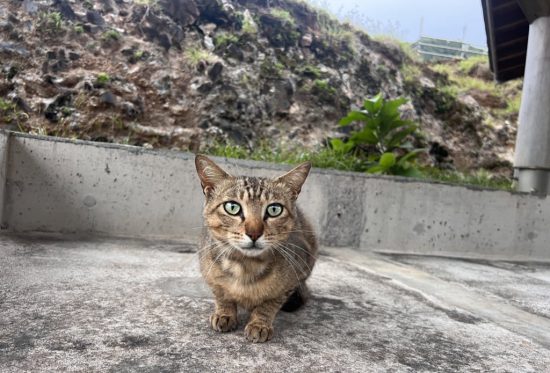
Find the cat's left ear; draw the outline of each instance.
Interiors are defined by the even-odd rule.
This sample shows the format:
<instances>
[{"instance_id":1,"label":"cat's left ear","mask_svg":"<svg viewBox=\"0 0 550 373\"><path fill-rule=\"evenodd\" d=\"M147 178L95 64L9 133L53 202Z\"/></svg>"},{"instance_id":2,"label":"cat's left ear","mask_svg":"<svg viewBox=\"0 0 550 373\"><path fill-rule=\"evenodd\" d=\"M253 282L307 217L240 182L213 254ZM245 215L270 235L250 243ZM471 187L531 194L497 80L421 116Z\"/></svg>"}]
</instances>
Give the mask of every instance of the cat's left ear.
<instances>
[{"instance_id":1,"label":"cat's left ear","mask_svg":"<svg viewBox=\"0 0 550 373\"><path fill-rule=\"evenodd\" d=\"M201 182L204 194L208 195L210 191L214 189L216 185L222 181L232 177L223 170L211 160L207 157L203 155L196 155L195 160L196 169Z\"/></svg>"},{"instance_id":2,"label":"cat's left ear","mask_svg":"<svg viewBox=\"0 0 550 373\"><path fill-rule=\"evenodd\" d=\"M295 199L300 192L303 185L308 175L311 168L311 162L306 162L299 165L280 177L276 178L276 180L285 183L291 190L293 193Z\"/></svg>"}]
</instances>

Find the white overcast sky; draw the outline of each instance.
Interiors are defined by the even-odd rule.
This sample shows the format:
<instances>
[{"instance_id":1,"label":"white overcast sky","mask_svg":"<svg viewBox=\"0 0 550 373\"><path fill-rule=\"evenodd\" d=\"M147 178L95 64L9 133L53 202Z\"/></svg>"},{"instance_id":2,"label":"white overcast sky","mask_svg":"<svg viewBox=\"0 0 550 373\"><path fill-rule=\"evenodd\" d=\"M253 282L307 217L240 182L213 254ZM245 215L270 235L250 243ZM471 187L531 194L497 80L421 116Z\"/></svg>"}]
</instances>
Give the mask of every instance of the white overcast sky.
<instances>
[{"instance_id":1,"label":"white overcast sky","mask_svg":"<svg viewBox=\"0 0 550 373\"><path fill-rule=\"evenodd\" d=\"M415 41L420 33L421 20L423 19L423 35L455 40L463 40L476 46L486 47L486 37L481 4L481 0L342 0L309 0L328 9L341 18L350 15L356 18L356 24L363 20L367 20L367 27L376 30L393 32L398 31L396 36L407 41Z\"/></svg>"}]
</instances>

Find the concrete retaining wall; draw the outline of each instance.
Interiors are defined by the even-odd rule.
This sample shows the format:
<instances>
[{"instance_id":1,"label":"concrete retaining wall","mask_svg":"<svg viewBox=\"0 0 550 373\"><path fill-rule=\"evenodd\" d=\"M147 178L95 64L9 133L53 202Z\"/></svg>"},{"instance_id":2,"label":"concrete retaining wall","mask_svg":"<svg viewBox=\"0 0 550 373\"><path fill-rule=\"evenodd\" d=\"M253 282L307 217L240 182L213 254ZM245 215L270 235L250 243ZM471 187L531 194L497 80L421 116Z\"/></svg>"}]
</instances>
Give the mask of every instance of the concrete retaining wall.
<instances>
[{"instance_id":1,"label":"concrete retaining wall","mask_svg":"<svg viewBox=\"0 0 550 373\"><path fill-rule=\"evenodd\" d=\"M83 142L18 134L0 133L0 175L6 180L2 185L2 228L4 232L30 232L88 234L155 239L196 239L200 233L203 197L194 167L194 155L186 153L149 151L134 147ZM321 243L327 246L358 248L362 250L493 259L550 261L550 199L521 194L484 190L404 179L388 178L314 169L304 187L299 202L316 227ZM218 159L219 164L231 173L261 176L274 176L285 172L289 167L253 162Z\"/></svg>"}]
</instances>

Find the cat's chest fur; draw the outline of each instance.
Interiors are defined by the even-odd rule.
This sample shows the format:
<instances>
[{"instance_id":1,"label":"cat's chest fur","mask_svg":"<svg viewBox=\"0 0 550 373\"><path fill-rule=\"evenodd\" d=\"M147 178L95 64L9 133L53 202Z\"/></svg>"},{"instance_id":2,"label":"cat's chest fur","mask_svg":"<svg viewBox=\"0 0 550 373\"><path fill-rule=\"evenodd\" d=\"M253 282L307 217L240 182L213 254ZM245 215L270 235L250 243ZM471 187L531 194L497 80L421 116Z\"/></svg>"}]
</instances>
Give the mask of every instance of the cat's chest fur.
<instances>
[{"instance_id":1,"label":"cat's chest fur","mask_svg":"<svg viewBox=\"0 0 550 373\"><path fill-rule=\"evenodd\" d=\"M244 263L226 258L221 261L220 265L225 275L224 282L224 288L232 297L239 300L244 303L256 303L260 300L269 299L274 294L284 291L284 281L278 281L278 273L272 262L258 262Z\"/></svg>"}]
</instances>

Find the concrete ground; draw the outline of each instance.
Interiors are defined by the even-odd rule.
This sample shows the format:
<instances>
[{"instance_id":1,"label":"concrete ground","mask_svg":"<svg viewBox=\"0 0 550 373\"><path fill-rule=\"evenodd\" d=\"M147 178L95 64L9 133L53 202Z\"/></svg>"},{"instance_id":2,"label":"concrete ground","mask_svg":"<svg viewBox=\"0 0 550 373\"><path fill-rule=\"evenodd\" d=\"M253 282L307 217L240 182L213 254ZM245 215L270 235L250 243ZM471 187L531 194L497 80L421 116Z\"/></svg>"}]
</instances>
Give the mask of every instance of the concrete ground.
<instances>
[{"instance_id":1,"label":"concrete ground","mask_svg":"<svg viewBox=\"0 0 550 373\"><path fill-rule=\"evenodd\" d=\"M550 372L550 265L497 262L478 262L418 256L368 256L352 250L325 248L309 282L314 296L303 310L292 314L280 313L276 319L274 340L266 344L250 344L242 337L246 315L242 313L239 331L221 335L209 329L207 321L214 302L199 275L194 246L112 240L92 241L11 237L3 236L0 240L0 372L40 371L185 372L205 371L288 372L378 372L382 371L403 372L429 371L442 372Z\"/></svg>"}]
</instances>

